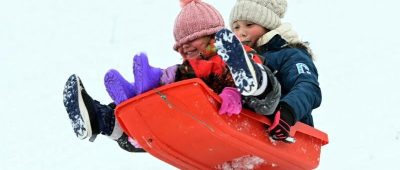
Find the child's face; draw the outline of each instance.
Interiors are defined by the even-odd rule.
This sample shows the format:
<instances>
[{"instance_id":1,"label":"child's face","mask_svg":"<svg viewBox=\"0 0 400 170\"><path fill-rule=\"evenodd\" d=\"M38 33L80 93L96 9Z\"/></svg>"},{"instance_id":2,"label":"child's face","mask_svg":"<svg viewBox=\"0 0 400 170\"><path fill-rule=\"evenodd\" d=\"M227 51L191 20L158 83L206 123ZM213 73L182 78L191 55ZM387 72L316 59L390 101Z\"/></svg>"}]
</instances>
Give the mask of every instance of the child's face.
<instances>
[{"instance_id":1,"label":"child's face","mask_svg":"<svg viewBox=\"0 0 400 170\"><path fill-rule=\"evenodd\" d=\"M233 30L236 35L240 40L243 44L247 45L253 48L257 45L257 42L260 37L266 33L267 33L267 29L259 25L252 22L243 20L240 20L233 23Z\"/></svg>"},{"instance_id":2,"label":"child's face","mask_svg":"<svg viewBox=\"0 0 400 170\"><path fill-rule=\"evenodd\" d=\"M201 52L205 51L210 41L210 36L206 36L204 37L198 38L185 44L178 48L179 53L183 56L183 58L187 59L200 57Z\"/></svg>"}]
</instances>

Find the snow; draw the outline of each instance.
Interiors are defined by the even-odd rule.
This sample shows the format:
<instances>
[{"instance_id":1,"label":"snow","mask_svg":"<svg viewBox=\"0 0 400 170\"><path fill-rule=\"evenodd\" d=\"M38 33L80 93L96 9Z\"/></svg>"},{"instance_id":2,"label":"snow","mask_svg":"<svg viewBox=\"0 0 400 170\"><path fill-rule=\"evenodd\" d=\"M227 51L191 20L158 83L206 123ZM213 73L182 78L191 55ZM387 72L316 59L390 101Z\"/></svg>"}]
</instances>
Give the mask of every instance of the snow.
<instances>
[{"instance_id":1,"label":"snow","mask_svg":"<svg viewBox=\"0 0 400 170\"><path fill-rule=\"evenodd\" d=\"M232 160L216 166L216 169L221 170L251 170L256 168L263 164L266 164L267 162L261 158L256 156L246 155Z\"/></svg>"},{"instance_id":2,"label":"snow","mask_svg":"<svg viewBox=\"0 0 400 170\"><path fill-rule=\"evenodd\" d=\"M83 169L88 170L123 169L177 169L145 153L133 154L121 150L115 142L105 137L99 136L94 143L77 139L73 132L62 102L62 92L66 79L74 72L80 76L90 95L104 103L112 101L107 95L102 81L106 71L111 68L119 69L125 77L132 80L132 58L135 53L146 51L152 64L163 68L182 61L179 56L172 48L173 42L172 30L174 19L180 8L179 2L148 0L122 1L92 0L83 1L41 0L36 1L20 0L0 1L0 70L1 74L0 93L2 97L0 104L1 111L0 170ZM394 17L400 16L398 8L400 2L393 0L356 0L350 1L288 0L289 8L284 20L291 22L294 28L304 40L309 41L316 56L315 64L318 68L323 96L322 106L313 112L316 127L329 135L330 143L321 149L321 161L318 169L362 169L366 170L381 169L398 169L398 160L400 156L400 113L397 109L400 83L398 67L399 63L400 26ZM227 22L233 1L216 1L206 0L219 9Z\"/></svg>"}]
</instances>

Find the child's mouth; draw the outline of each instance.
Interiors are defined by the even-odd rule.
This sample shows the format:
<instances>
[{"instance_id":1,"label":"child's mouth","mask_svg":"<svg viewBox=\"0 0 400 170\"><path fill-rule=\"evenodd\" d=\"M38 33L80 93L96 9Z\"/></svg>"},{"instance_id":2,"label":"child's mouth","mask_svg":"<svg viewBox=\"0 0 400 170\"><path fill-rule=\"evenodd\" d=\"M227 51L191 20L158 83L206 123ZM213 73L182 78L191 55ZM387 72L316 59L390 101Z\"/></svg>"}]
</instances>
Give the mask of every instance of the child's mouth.
<instances>
[{"instance_id":1,"label":"child's mouth","mask_svg":"<svg viewBox=\"0 0 400 170\"><path fill-rule=\"evenodd\" d=\"M250 46L249 45L251 44L251 41L244 41L240 42L244 45Z\"/></svg>"},{"instance_id":2,"label":"child's mouth","mask_svg":"<svg viewBox=\"0 0 400 170\"><path fill-rule=\"evenodd\" d=\"M196 50L192 50L194 51L189 51L185 52L186 56L191 58L198 57L199 56L199 52Z\"/></svg>"}]
</instances>

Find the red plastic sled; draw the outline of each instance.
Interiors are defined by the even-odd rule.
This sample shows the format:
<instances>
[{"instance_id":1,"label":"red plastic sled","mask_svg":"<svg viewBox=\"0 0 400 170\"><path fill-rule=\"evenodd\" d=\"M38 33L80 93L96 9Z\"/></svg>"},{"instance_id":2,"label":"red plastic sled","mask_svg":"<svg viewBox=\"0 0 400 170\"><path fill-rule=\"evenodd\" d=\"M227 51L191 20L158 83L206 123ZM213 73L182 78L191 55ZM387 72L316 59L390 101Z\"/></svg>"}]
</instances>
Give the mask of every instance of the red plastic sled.
<instances>
[{"instance_id":1,"label":"red plastic sled","mask_svg":"<svg viewBox=\"0 0 400 170\"><path fill-rule=\"evenodd\" d=\"M230 116L217 114L220 104L220 98L199 79L192 79L171 84L152 90L122 103L116 109L117 118L125 132L138 141L141 146L150 154L180 169L227 169L226 166L242 158L258 158L255 164L246 166L250 169L315 169L318 165L322 146L328 143L328 135L303 123L297 123L290 132L297 139L294 144L270 141L265 130L265 124L270 125L270 121L265 117L245 109L238 115Z\"/></svg>"}]
</instances>

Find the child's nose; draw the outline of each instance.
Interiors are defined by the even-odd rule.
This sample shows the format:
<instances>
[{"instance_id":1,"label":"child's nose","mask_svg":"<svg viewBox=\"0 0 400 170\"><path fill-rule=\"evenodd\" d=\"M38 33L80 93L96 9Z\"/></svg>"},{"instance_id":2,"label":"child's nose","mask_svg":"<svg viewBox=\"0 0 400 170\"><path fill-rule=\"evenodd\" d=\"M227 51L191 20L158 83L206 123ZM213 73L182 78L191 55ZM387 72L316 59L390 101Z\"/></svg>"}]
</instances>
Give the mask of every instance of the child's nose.
<instances>
[{"instance_id":1,"label":"child's nose","mask_svg":"<svg viewBox=\"0 0 400 170\"><path fill-rule=\"evenodd\" d=\"M242 37L246 37L247 36L247 32L245 31L241 31L241 35Z\"/></svg>"},{"instance_id":2,"label":"child's nose","mask_svg":"<svg viewBox=\"0 0 400 170\"><path fill-rule=\"evenodd\" d=\"M239 32L238 38L240 39L243 38L247 36L247 32L243 30L242 30L240 31Z\"/></svg>"},{"instance_id":3,"label":"child's nose","mask_svg":"<svg viewBox=\"0 0 400 170\"><path fill-rule=\"evenodd\" d=\"M238 35L238 39L241 41L242 41L246 40L247 34L245 33L241 33Z\"/></svg>"}]
</instances>

